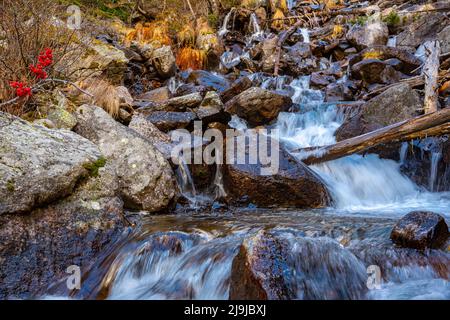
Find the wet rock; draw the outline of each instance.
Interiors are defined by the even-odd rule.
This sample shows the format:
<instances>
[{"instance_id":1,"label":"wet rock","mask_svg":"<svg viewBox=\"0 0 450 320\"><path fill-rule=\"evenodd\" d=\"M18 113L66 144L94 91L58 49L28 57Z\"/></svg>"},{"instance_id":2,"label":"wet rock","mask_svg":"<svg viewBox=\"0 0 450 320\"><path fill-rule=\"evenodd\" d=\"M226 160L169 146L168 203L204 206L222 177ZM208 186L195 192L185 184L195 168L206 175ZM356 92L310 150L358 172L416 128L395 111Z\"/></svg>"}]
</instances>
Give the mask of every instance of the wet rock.
<instances>
[{"instance_id":1,"label":"wet rock","mask_svg":"<svg viewBox=\"0 0 450 320\"><path fill-rule=\"evenodd\" d=\"M386 24L382 22L374 22L363 25L357 24L353 25L347 33L346 38L352 45L361 50L367 47L371 47L377 45L384 45L387 43L389 32L388 28Z\"/></svg>"},{"instance_id":2,"label":"wet rock","mask_svg":"<svg viewBox=\"0 0 450 320\"><path fill-rule=\"evenodd\" d=\"M64 282L68 275L66 271L69 266L78 266L82 270L86 270L94 263L96 258L108 245L117 240L126 224L123 218L122 201L116 197L111 198L107 197L88 201L77 199L79 195L75 192L74 196L44 208L38 209L26 214L8 215L0 215L0 279L0 299L29 298L43 294L47 291L49 285L59 282Z\"/></svg>"},{"instance_id":3,"label":"wet rock","mask_svg":"<svg viewBox=\"0 0 450 320\"><path fill-rule=\"evenodd\" d=\"M92 143L86 139L66 130L54 130L31 124L26 121L5 113L0 113L0 214L23 212L29 211L38 206L42 205L71 194L78 181L89 174L89 168L102 158L100 150Z\"/></svg>"},{"instance_id":4,"label":"wet rock","mask_svg":"<svg viewBox=\"0 0 450 320\"><path fill-rule=\"evenodd\" d=\"M329 102L340 101L350 101L354 100L354 93L356 92L357 88L354 82L350 81L345 81L347 82L332 83L327 86L325 90L325 101Z\"/></svg>"},{"instance_id":5,"label":"wet rock","mask_svg":"<svg viewBox=\"0 0 450 320\"><path fill-rule=\"evenodd\" d=\"M282 111L288 110L292 103L291 99L286 96L257 87L253 87L248 89L236 96L225 104L225 111L231 114L235 114L244 119L252 126L256 126L268 123L277 118L278 114Z\"/></svg>"},{"instance_id":6,"label":"wet rock","mask_svg":"<svg viewBox=\"0 0 450 320\"><path fill-rule=\"evenodd\" d=\"M281 243L272 235L264 231L260 231L255 236L245 239L243 243L240 247L239 252L233 260L231 274L229 299L234 300L285 300L292 299L294 294L289 287L287 276L288 268L285 260Z\"/></svg>"},{"instance_id":7,"label":"wet rock","mask_svg":"<svg viewBox=\"0 0 450 320\"><path fill-rule=\"evenodd\" d=\"M163 46L153 51L151 59L160 77L166 79L171 77L175 74L176 70L176 60L174 56L170 46Z\"/></svg>"},{"instance_id":8,"label":"wet rock","mask_svg":"<svg viewBox=\"0 0 450 320\"><path fill-rule=\"evenodd\" d=\"M335 81L335 79L332 75L328 75L323 72L315 72L311 74L311 76L310 81L311 85L318 87L324 87Z\"/></svg>"},{"instance_id":9,"label":"wet rock","mask_svg":"<svg viewBox=\"0 0 450 320\"><path fill-rule=\"evenodd\" d=\"M224 78L207 71L203 70L195 70L190 72L186 78L186 82L206 87L208 90L212 90L222 92L229 88L230 84L229 81Z\"/></svg>"},{"instance_id":10,"label":"wet rock","mask_svg":"<svg viewBox=\"0 0 450 320\"><path fill-rule=\"evenodd\" d=\"M274 155L271 163L273 171L263 172L262 168L266 168L262 164L260 159L256 159L256 164L250 164L248 159L242 163L237 163L236 151L232 154L227 154L227 159L234 159L234 161L228 161L224 166L224 183L226 191L232 200L244 204L252 203L258 206L265 207L271 207L276 206L285 207L312 208L323 207L329 205L331 199L327 189L321 179L305 165L295 159L282 148L276 150L270 147L271 152L279 152L278 163L273 160L277 157ZM250 151L249 145L255 148L259 151L258 144L254 137L249 143L245 143L245 148L236 137L226 139L227 145L237 142L248 155Z\"/></svg>"},{"instance_id":11,"label":"wet rock","mask_svg":"<svg viewBox=\"0 0 450 320\"><path fill-rule=\"evenodd\" d=\"M235 96L248 89L252 86L252 82L249 78L245 76L240 78L233 83L230 88L224 91L220 94L221 100L225 103L230 100Z\"/></svg>"},{"instance_id":12,"label":"wet rock","mask_svg":"<svg viewBox=\"0 0 450 320\"><path fill-rule=\"evenodd\" d=\"M159 111L155 111L150 114L147 118L147 120L154 124L158 129L166 133L173 130L179 129L183 129L189 126L197 117L195 113L191 112L175 112Z\"/></svg>"},{"instance_id":13,"label":"wet rock","mask_svg":"<svg viewBox=\"0 0 450 320\"><path fill-rule=\"evenodd\" d=\"M398 70L404 73L410 73L418 68L422 65L422 61L412 53L409 51L401 48L384 46L375 46L364 50L358 55L351 58L349 62L350 66L353 66L354 64L363 60L364 56L376 55L380 60L387 60L395 58L401 61L401 64L397 70Z\"/></svg>"},{"instance_id":14,"label":"wet rock","mask_svg":"<svg viewBox=\"0 0 450 320\"><path fill-rule=\"evenodd\" d=\"M373 84L373 83L390 84L398 82L402 78L402 74L394 69L390 64L380 60L376 59L367 59L360 62L354 64L351 70L354 78L359 80L363 80L366 85Z\"/></svg>"},{"instance_id":15,"label":"wet rock","mask_svg":"<svg viewBox=\"0 0 450 320\"><path fill-rule=\"evenodd\" d=\"M369 132L388 125L408 119L415 116L418 110L422 108L422 103L419 95L416 91L412 89L406 84L400 84L388 89L379 95L373 98L363 105L356 114L346 119L342 126L336 132L336 137L337 141L343 140Z\"/></svg>"},{"instance_id":16,"label":"wet rock","mask_svg":"<svg viewBox=\"0 0 450 320\"><path fill-rule=\"evenodd\" d=\"M202 121L204 126L212 122L217 122L228 123L231 119L230 115L224 111L224 106L219 95L213 91L209 91L206 95L199 108L195 112L198 118Z\"/></svg>"},{"instance_id":17,"label":"wet rock","mask_svg":"<svg viewBox=\"0 0 450 320\"><path fill-rule=\"evenodd\" d=\"M391 233L391 238L393 242L400 246L423 250L427 248L438 248L444 244L447 240L449 235L448 227L444 218L440 215L432 212L420 211L416 211L408 214L401 218L394 227Z\"/></svg>"},{"instance_id":18,"label":"wet rock","mask_svg":"<svg viewBox=\"0 0 450 320\"><path fill-rule=\"evenodd\" d=\"M208 90L205 86L198 86L194 84L190 83L186 84L182 84L179 86L177 88L174 94L175 98L176 97L187 95L194 93L199 93L203 96L205 95Z\"/></svg>"},{"instance_id":19,"label":"wet rock","mask_svg":"<svg viewBox=\"0 0 450 320\"><path fill-rule=\"evenodd\" d=\"M403 47L415 49L420 45L429 40L436 39L437 34L446 26L446 18L440 13L436 13L430 12L429 14L423 15L416 21L406 26L404 31L397 35L396 42L398 47Z\"/></svg>"},{"instance_id":20,"label":"wet rock","mask_svg":"<svg viewBox=\"0 0 450 320\"><path fill-rule=\"evenodd\" d=\"M161 103L167 101L170 97L170 93L168 88L164 86L147 92L137 97L141 100L146 100L158 103Z\"/></svg>"},{"instance_id":21,"label":"wet rock","mask_svg":"<svg viewBox=\"0 0 450 320\"><path fill-rule=\"evenodd\" d=\"M175 195L174 176L169 164L160 152L154 148L152 144L136 132L118 123L102 109L95 106L83 105L77 111L78 124L74 131L97 144L107 161L112 163L120 182L120 194L125 203L126 207L146 210L150 212L156 212L165 209Z\"/></svg>"}]
</instances>

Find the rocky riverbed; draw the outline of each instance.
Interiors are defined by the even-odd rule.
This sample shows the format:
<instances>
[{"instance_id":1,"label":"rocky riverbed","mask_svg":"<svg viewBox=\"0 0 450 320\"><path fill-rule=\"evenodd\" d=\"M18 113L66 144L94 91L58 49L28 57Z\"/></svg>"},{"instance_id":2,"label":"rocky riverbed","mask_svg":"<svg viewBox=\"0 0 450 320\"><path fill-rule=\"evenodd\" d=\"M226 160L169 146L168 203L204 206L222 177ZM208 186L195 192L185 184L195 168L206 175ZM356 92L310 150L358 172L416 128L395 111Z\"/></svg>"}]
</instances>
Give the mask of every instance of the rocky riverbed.
<instances>
[{"instance_id":1,"label":"rocky riverbed","mask_svg":"<svg viewBox=\"0 0 450 320\"><path fill-rule=\"evenodd\" d=\"M428 59L424 43L436 41L440 46L437 95L438 112L450 107L450 57L449 8L445 2L435 2L433 9L401 0L389 5L381 1L344 1L332 8L307 1L293 1L283 10L283 18L273 18L274 8L268 2L251 2L222 12L218 30L196 35L195 49L207 51L208 63L200 68L186 67L179 48L150 39L140 40L146 23L137 24L124 38L119 29L97 37L79 63L84 69L95 63L97 72L77 89L91 91L95 100L87 99L80 90L65 90L57 108L51 108L44 119L29 121L0 111L0 298L139 299L450 299L450 247L448 227L450 216L450 143L446 131L366 146L363 151L328 161L308 165L301 161L316 147L328 146L424 115L424 65ZM268 149L277 155L277 171L269 176L260 172L268 165L260 159L251 163L202 161L194 163L172 156L178 145L172 133L183 131L193 143L182 149L194 158L197 151L203 154L213 143L203 137L211 129L225 138L219 144L229 157L227 146L240 144L249 132L263 132L281 148ZM67 288L69 266L81 268L81 288ZM250 139L243 152L249 156L256 144ZM114 101L114 111L104 97L105 93ZM175 37L182 48L184 37ZM228 129L238 135L225 136Z\"/></svg>"}]
</instances>

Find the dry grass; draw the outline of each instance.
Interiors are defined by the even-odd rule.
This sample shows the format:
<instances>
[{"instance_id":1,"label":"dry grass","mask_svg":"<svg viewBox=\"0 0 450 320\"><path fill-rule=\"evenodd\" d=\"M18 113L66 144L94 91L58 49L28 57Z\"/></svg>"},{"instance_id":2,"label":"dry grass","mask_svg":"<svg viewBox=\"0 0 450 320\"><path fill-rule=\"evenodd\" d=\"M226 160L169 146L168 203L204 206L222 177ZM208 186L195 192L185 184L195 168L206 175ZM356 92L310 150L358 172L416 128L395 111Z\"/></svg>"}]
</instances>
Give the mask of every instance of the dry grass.
<instances>
[{"instance_id":1,"label":"dry grass","mask_svg":"<svg viewBox=\"0 0 450 320\"><path fill-rule=\"evenodd\" d=\"M282 10L278 9L277 8L272 18L273 20L272 24L271 25L272 29L277 30L281 30L284 28L285 24L284 20L283 20L285 17L285 15Z\"/></svg>"},{"instance_id":2,"label":"dry grass","mask_svg":"<svg viewBox=\"0 0 450 320\"><path fill-rule=\"evenodd\" d=\"M29 65L37 63L37 56L46 48L52 48L54 57L53 64L46 69L49 78L70 79L70 67L80 56L84 50L83 46L79 43L75 31L69 30L64 23L67 13L53 1L41 0L1 0L0 5L0 103L15 98L15 93L9 85L9 81L18 81L25 82L27 86L34 87L41 81L29 73ZM16 104L0 106L0 111L5 111L20 116L25 113L39 108L39 101L33 96L20 99ZM53 88L52 83L41 87L40 95L45 91L50 92Z\"/></svg>"},{"instance_id":3,"label":"dry grass","mask_svg":"<svg viewBox=\"0 0 450 320\"><path fill-rule=\"evenodd\" d=\"M122 95L123 95L120 91L117 86L113 85L106 81L102 79L95 78L91 78L84 81L78 82L79 87L86 91L90 93L95 97L90 101L82 101L85 102L91 102L107 111L112 117L117 118L119 114L120 107L123 102ZM80 96L80 98L85 99L87 96Z\"/></svg>"},{"instance_id":4,"label":"dry grass","mask_svg":"<svg viewBox=\"0 0 450 320\"><path fill-rule=\"evenodd\" d=\"M172 42L169 33L169 29L168 24L164 21L157 21L153 22L144 24L138 23L133 30L130 31L126 37L127 42L133 41L137 41L144 44L147 43L158 43L161 45L171 45Z\"/></svg>"},{"instance_id":5,"label":"dry grass","mask_svg":"<svg viewBox=\"0 0 450 320\"><path fill-rule=\"evenodd\" d=\"M381 59L382 57L382 53L379 51L368 51L363 54L363 58L364 60L369 59Z\"/></svg>"},{"instance_id":6,"label":"dry grass","mask_svg":"<svg viewBox=\"0 0 450 320\"><path fill-rule=\"evenodd\" d=\"M196 34L195 30L191 24L186 24L181 31L177 33L178 44L182 47L190 47L195 45Z\"/></svg>"},{"instance_id":7,"label":"dry grass","mask_svg":"<svg viewBox=\"0 0 450 320\"><path fill-rule=\"evenodd\" d=\"M340 38L344 35L344 27L342 25L338 24L337 24L333 26L333 31L331 37L335 39Z\"/></svg>"},{"instance_id":8,"label":"dry grass","mask_svg":"<svg viewBox=\"0 0 450 320\"><path fill-rule=\"evenodd\" d=\"M202 69L206 68L207 64L207 55L205 50L194 49L189 47L185 47L180 50L177 56L176 61L178 67L182 70L192 69L193 70Z\"/></svg>"}]
</instances>

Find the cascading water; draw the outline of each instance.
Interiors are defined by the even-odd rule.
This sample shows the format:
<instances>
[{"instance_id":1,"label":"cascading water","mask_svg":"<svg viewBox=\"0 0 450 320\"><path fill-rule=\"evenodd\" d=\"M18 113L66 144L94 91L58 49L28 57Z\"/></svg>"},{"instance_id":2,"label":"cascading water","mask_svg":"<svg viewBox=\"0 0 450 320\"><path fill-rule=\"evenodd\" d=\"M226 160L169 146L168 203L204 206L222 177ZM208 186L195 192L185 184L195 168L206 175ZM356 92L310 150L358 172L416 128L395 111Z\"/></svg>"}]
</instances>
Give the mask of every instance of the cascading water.
<instances>
[{"instance_id":1,"label":"cascading water","mask_svg":"<svg viewBox=\"0 0 450 320\"><path fill-rule=\"evenodd\" d=\"M431 166L430 171L429 186L429 190L431 191L435 191L437 174L438 166L440 160L442 156L442 153L440 152L432 152L431 157Z\"/></svg>"},{"instance_id":2,"label":"cascading water","mask_svg":"<svg viewBox=\"0 0 450 320\"><path fill-rule=\"evenodd\" d=\"M223 24L219 31L218 32L219 37L223 37L229 31L228 28L229 21L232 15L235 11L235 8L232 8L227 14L224 19Z\"/></svg>"},{"instance_id":3,"label":"cascading water","mask_svg":"<svg viewBox=\"0 0 450 320\"><path fill-rule=\"evenodd\" d=\"M252 32L251 39L257 39L263 35L264 33L261 29L259 25L259 23L255 13L251 13L250 18L250 22L249 26L252 27Z\"/></svg>"},{"instance_id":4,"label":"cascading water","mask_svg":"<svg viewBox=\"0 0 450 320\"><path fill-rule=\"evenodd\" d=\"M432 208L447 215L449 200L443 195L424 192L409 179L400 173L400 164L394 161L380 158L373 153L366 156L354 155L333 161L311 166L312 169L322 177L332 193L335 208L346 212L368 212L376 215L384 213L390 215L394 212L398 215L412 209L425 208ZM291 150L296 150L308 147L329 145L336 142L334 134L344 119L336 106L323 103L323 96L320 91L309 89L309 77L303 77L292 82L291 86L296 91L292 97L293 102L300 105L301 111L296 113L281 113L278 119L277 127L280 131L281 141ZM296 152L293 154L302 159L302 153Z\"/></svg>"},{"instance_id":5,"label":"cascading water","mask_svg":"<svg viewBox=\"0 0 450 320\"><path fill-rule=\"evenodd\" d=\"M300 28L300 32L303 38L303 42L306 43L310 43L310 40L309 33L308 29L304 28Z\"/></svg>"}]
</instances>

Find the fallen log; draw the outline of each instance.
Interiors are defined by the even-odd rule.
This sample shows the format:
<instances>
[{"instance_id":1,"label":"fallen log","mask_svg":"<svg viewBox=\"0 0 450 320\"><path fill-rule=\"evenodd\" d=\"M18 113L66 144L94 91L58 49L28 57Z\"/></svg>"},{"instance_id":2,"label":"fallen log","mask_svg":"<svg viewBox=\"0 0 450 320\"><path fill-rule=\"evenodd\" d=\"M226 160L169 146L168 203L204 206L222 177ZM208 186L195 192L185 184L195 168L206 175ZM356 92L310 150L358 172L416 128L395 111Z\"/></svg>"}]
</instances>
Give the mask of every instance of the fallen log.
<instances>
[{"instance_id":1,"label":"fallen log","mask_svg":"<svg viewBox=\"0 0 450 320\"><path fill-rule=\"evenodd\" d=\"M439 41L435 40L433 41L429 41L424 44L424 47L427 54L427 57L423 68L423 72L425 80L425 88L424 109L425 113L428 113L437 111L438 105L438 91L437 93L438 85L439 61L440 49L440 45Z\"/></svg>"},{"instance_id":2,"label":"fallen log","mask_svg":"<svg viewBox=\"0 0 450 320\"><path fill-rule=\"evenodd\" d=\"M450 130L450 108L445 108L438 111L420 116L384 127L374 131L365 134L341 141L333 145L293 150L290 151L297 153L303 162L308 165L333 160L353 154L361 152L381 144L401 141L405 141L417 138L447 134Z\"/></svg>"}]
</instances>

